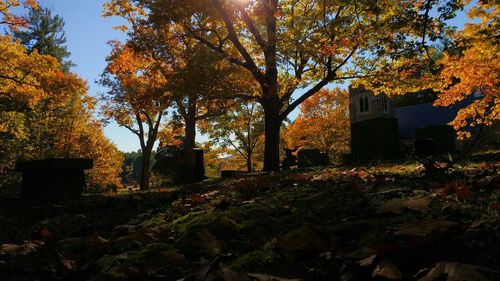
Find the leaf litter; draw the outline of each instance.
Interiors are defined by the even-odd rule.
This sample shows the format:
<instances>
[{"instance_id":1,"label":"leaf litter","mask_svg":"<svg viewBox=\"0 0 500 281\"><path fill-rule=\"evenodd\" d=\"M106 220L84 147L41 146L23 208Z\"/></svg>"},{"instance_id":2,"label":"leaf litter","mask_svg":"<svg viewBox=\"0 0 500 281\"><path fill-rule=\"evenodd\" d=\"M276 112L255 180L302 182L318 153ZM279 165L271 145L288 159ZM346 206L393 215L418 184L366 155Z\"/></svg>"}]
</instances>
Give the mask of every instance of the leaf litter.
<instances>
[{"instance_id":1,"label":"leaf litter","mask_svg":"<svg viewBox=\"0 0 500 281\"><path fill-rule=\"evenodd\" d=\"M446 197L430 196L433 187L443 186L441 180L415 176L410 168L401 165L345 170L337 169L260 175L256 177L206 183L188 187L178 193L160 192L149 194L137 194L124 198L95 198L60 206L52 216L43 215L38 218L29 218L36 212L20 216L20 221L34 221L37 228L33 230L28 223L15 225L10 222L12 234L2 232L3 241L18 241L1 244L0 271L9 280L26 260L30 258L33 270L15 280L33 280L50 272L50 279L59 280L71 272L72 279L81 279L86 276L94 280L295 280L415 280L496 280L495 265L499 265L499 213L490 207L500 203L493 190L481 188L495 182L497 168L489 167L487 171L479 170L467 171L462 178L468 178L468 193L457 200L449 200L449 196L457 193L455 187ZM377 244L382 246L370 254L363 253L364 249ZM427 255L422 255L418 245L426 245ZM70 213L64 216L60 215L63 210ZM77 215L86 219L74 220ZM460 263L451 261L460 257ZM20 237L12 235L17 230ZM36 224L46 220L47 224Z\"/></svg>"}]
</instances>

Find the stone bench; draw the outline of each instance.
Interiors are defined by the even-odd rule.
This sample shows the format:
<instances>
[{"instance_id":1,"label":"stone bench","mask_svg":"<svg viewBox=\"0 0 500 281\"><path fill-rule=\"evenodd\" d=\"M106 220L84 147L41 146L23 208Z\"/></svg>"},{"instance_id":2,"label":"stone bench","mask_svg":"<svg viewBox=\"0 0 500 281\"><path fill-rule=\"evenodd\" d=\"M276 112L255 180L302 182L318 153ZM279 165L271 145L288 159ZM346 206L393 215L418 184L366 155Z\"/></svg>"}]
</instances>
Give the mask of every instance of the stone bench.
<instances>
[{"instance_id":1,"label":"stone bench","mask_svg":"<svg viewBox=\"0 0 500 281\"><path fill-rule=\"evenodd\" d=\"M39 160L16 163L15 170L22 173L21 198L33 200L55 200L76 198L80 196L83 191L86 184L84 170L93 168L93 159L53 158L50 159Z\"/></svg>"}]
</instances>

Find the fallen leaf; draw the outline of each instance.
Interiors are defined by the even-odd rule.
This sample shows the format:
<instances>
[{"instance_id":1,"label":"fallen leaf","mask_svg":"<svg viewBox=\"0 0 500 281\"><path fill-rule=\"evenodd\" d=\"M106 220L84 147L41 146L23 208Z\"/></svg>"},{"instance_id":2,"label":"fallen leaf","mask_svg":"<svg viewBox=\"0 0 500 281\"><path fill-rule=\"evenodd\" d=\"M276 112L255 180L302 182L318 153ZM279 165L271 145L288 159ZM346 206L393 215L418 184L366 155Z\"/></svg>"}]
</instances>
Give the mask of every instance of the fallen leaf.
<instances>
[{"instance_id":1,"label":"fallen leaf","mask_svg":"<svg viewBox=\"0 0 500 281\"><path fill-rule=\"evenodd\" d=\"M485 221L482 219L478 219L476 220L472 223L471 224L469 227L469 229L473 229L478 228L483 224L484 224Z\"/></svg>"},{"instance_id":2,"label":"fallen leaf","mask_svg":"<svg viewBox=\"0 0 500 281\"><path fill-rule=\"evenodd\" d=\"M201 195L202 197L207 199L209 200L215 197L219 192L218 190L213 190L215 191L208 192L204 194Z\"/></svg>"},{"instance_id":3,"label":"fallen leaf","mask_svg":"<svg viewBox=\"0 0 500 281\"><path fill-rule=\"evenodd\" d=\"M377 213L380 214L388 213L401 214L405 209L409 209L417 211L424 212L427 210L429 205L431 201L431 197L420 197L413 199L406 200L398 199L394 199L387 201L380 205L377 209Z\"/></svg>"},{"instance_id":4,"label":"fallen leaf","mask_svg":"<svg viewBox=\"0 0 500 281\"><path fill-rule=\"evenodd\" d=\"M224 281L250 281L249 277L246 274L238 272L232 270L228 267L221 263L222 264L219 264L221 272L221 277L222 277Z\"/></svg>"},{"instance_id":5,"label":"fallen leaf","mask_svg":"<svg viewBox=\"0 0 500 281\"><path fill-rule=\"evenodd\" d=\"M131 236L132 239L139 242L152 242L158 240L154 235L152 232L149 232L145 230L141 230L134 233Z\"/></svg>"},{"instance_id":6,"label":"fallen leaf","mask_svg":"<svg viewBox=\"0 0 500 281\"><path fill-rule=\"evenodd\" d=\"M173 251L169 251L163 252L159 255L166 260L165 261L172 265L178 265L176 266L183 264L185 261L185 256L177 251L178 250L171 250Z\"/></svg>"},{"instance_id":7,"label":"fallen leaf","mask_svg":"<svg viewBox=\"0 0 500 281\"><path fill-rule=\"evenodd\" d=\"M67 270L73 270L75 265L75 261L73 260L63 259L62 258L61 263Z\"/></svg>"},{"instance_id":8,"label":"fallen leaf","mask_svg":"<svg viewBox=\"0 0 500 281\"><path fill-rule=\"evenodd\" d=\"M200 195L192 195L190 198L190 202L193 204L202 204L206 203L207 200L203 197Z\"/></svg>"},{"instance_id":9,"label":"fallen leaf","mask_svg":"<svg viewBox=\"0 0 500 281\"><path fill-rule=\"evenodd\" d=\"M457 196L458 200L463 201L466 199L472 198L474 195L469 189L468 187L464 186L458 186L455 188L455 192Z\"/></svg>"},{"instance_id":10,"label":"fallen leaf","mask_svg":"<svg viewBox=\"0 0 500 281\"><path fill-rule=\"evenodd\" d=\"M366 181L371 177L371 176L372 175L367 172L363 170L360 171L355 174L355 175L360 178Z\"/></svg>"},{"instance_id":11,"label":"fallen leaf","mask_svg":"<svg viewBox=\"0 0 500 281\"><path fill-rule=\"evenodd\" d=\"M375 260L377 257L377 255L375 254L373 255L372 255L357 262L361 266L368 266L372 265Z\"/></svg>"},{"instance_id":12,"label":"fallen leaf","mask_svg":"<svg viewBox=\"0 0 500 281\"><path fill-rule=\"evenodd\" d=\"M277 247L282 250L286 252L322 252L334 249L337 243L337 238L333 236L323 233L317 229L310 226L306 226L277 238Z\"/></svg>"},{"instance_id":13,"label":"fallen leaf","mask_svg":"<svg viewBox=\"0 0 500 281\"><path fill-rule=\"evenodd\" d=\"M500 272L491 269L469 264L460 263L454 262L438 262L428 273L425 277L419 279L418 281L426 281L441 280L441 278L446 278L447 281L492 281L479 272L487 272L495 275L500 278Z\"/></svg>"},{"instance_id":14,"label":"fallen leaf","mask_svg":"<svg viewBox=\"0 0 500 281\"><path fill-rule=\"evenodd\" d=\"M457 198L459 201L463 201L466 199L472 198L474 195L470 190L466 182L462 181L452 181L447 183L442 187L438 190L437 195L439 197L444 198L450 195L456 194Z\"/></svg>"},{"instance_id":15,"label":"fallen leaf","mask_svg":"<svg viewBox=\"0 0 500 281\"><path fill-rule=\"evenodd\" d=\"M326 181L326 178L324 176L320 175L316 176L311 179L311 182L313 182Z\"/></svg>"},{"instance_id":16,"label":"fallen leaf","mask_svg":"<svg viewBox=\"0 0 500 281\"><path fill-rule=\"evenodd\" d=\"M89 247L94 251L99 252L108 246L109 242L110 241L100 236L96 233L94 233L88 240Z\"/></svg>"},{"instance_id":17,"label":"fallen leaf","mask_svg":"<svg viewBox=\"0 0 500 281\"><path fill-rule=\"evenodd\" d=\"M303 279L292 279L284 278L266 274L248 273L247 275L258 280L259 281L300 281Z\"/></svg>"},{"instance_id":18,"label":"fallen leaf","mask_svg":"<svg viewBox=\"0 0 500 281\"><path fill-rule=\"evenodd\" d=\"M41 235L46 242L50 241L54 239L53 233L46 227L44 227L40 232Z\"/></svg>"},{"instance_id":19,"label":"fallen leaf","mask_svg":"<svg viewBox=\"0 0 500 281\"><path fill-rule=\"evenodd\" d=\"M243 201L242 204L244 205L248 204L252 204L256 202L256 200L254 199L250 199L252 200Z\"/></svg>"},{"instance_id":20,"label":"fallen leaf","mask_svg":"<svg viewBox=\"0 0 500 281\"><path fill-rule=\"evenodd\" d=\"M424 236L431 233L435 231L442 232L446 231L452 227L457 225L458 223L442 219L433 219L420 222L414 222L404 223L392 228L395 230L395 234L401 235L416 236Z\"/></svg>"},{"instance_id":21,"label":"fallen leaf","mask_svg":"<svg viewBox=\"0 0 500 281\"><path fill-rule=\"evenodd\" d=\"M374 278L378 276L391 280L398 280L402 278L402 274L398 267L388 260L384 258L379 263L373 271L372 273L372 277L374 277Z\"/></svg>"},{"instance_id":22,"label":"fallen leaf","mask_svg":"<svg viewBox=\"0 0 500 281\"><path fill-rule=\"evenodd\" d=\"M209 261L202 258L201 263L200 261L201 267L201 268L194 273L184 278L178 280L178 281L185 280L213 280L214 278L213 274L216 269L217 269L216 264L217 266L220 262L220 257L216 257Z\"/></svg>"},{"instance_id":23,"label":"fallen leaf","mask_svg":"<svg viewBox=\"0 0 500 281\"><path fill-rule=\"evenodd\" d=\"M201 246L205 253L210 254L208 255L214 256L218 255L220 252L221 247L221 243L217 239L208 229L204 228L198 234L198 235L201 241Z\"/></svg>"},{"instance_id":24,"label":"fallen leaf","mask_svg":"<svg viewBox=\"0 0 500 281\"><path fill-rule=\"evenodd\" d=\"M45 244L44 241L26 241L25 243L21 244L12 244L8 243L0 245L0 255L7 254L12 255L10 256L26 255L36 250L41 247Z\"/></svg>"},{"instance_id":25,"label":"fallen leaf","mask_svg":"<svg viewBox=\"0 0 500 281\"><path fill-rule=\"evenodd\" d=\"M312 176L307 174L292 174L288 176L289 179L293 181L308 181L312 179Z\"/></svg>"}]
</instances>

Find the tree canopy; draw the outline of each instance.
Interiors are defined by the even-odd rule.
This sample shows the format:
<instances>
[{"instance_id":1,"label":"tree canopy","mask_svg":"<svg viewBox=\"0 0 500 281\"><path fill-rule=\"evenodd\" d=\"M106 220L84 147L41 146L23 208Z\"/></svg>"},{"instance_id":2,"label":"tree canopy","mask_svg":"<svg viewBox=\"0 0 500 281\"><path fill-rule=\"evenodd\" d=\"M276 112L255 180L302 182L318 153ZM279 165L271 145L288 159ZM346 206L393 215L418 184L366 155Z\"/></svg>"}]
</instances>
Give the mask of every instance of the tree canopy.
<instances>
[{"instance_id":1,"label":"tree canopy","mask_svg":"<svg viewBox=\"0 0 500 281\"><path fill-rule=\"evenodd\" d=\"M27 27L13 32L14 38L20 41L27 49L29 53L36 49L40 54L49 55L57 58L63 69L67 72L71 69L69 68L74 65L70 60L67 60L70 55L70 53L65 45L66 43L66 39L64 29L65 22L59 15L52 16L52 12L48 9L39 7L35 9L31 9L27 18Z\"/></svg>"},{"instance_id":2,"label":"tree canopy","mask_svg":"<svg viewBox=\"0 0 500 281\"><path fill-rule=\"evenodd\" d=\"M89 185L103 187L121 184L118 177L121 167L121 154L111 142L104 136L101 123L94 119L95 100L88 95L86 82L76 74L64 71L57 58L49 54L42 54L36 49L30 51L22 44L9 35L0 35L0 163L1 185L7 185L14 178L13 171L15 162L53 157L73 157L90 158L94 160L95 168L89 172ZM12 15L10 9L22 5L31 9L37 8L36 1L0 1L1 24L15 31L19 28L30 26L31 22L26 18Z\"/></svg>"},{"instance_id":3,"label":"tree canopy","mask_svg":"<svg viewBox=\"0 0 500 281\"><path fill-rule=\"evenodd\" d=\"M277 170L279 166L279 133L282 123L291 111L331 82L377 75L386 77L392 74L389 70L403 58L411 58L424 55L428 50L429 41L435 41L449 31L443 20L452 18L456 10L464 6L464 1L455 0L443 1L350 1L330 0L320 1L298 0L227 1L219 0L188 1L158 0L137 0L121 1L111 0L105 7L107 15L129 16L131 22L148 28L165 29L174 37L188 37L205 45L226 58L230 62L249 71L261 88L257 99L264 107L266 133L264 170ZM306 89L298 94L298 89Z\"/></svg>"}]
</instances>

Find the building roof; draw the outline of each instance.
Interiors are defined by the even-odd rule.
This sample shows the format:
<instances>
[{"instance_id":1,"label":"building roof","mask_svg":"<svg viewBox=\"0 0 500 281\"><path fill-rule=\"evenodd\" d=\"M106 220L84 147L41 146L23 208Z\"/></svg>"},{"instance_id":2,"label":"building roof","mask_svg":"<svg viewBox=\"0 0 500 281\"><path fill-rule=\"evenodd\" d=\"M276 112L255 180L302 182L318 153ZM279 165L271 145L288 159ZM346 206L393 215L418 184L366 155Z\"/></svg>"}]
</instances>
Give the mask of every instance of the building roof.
<instances>
[{"instance_id":1,"label":"building roof","mask_svg":"<svg viewBox=\"0 0 500 281\"><path fill-rule=\"evenodd\" d=\"M436 107L431 103L400 107L395 109L395 116L398 120L399 134L401 138L415 138L415 130L430 126L445 125L452 121L456 116L459 110L472 103L473 99L469 98L452 106L444 107Z\"/></svg>"}]
</instances>

